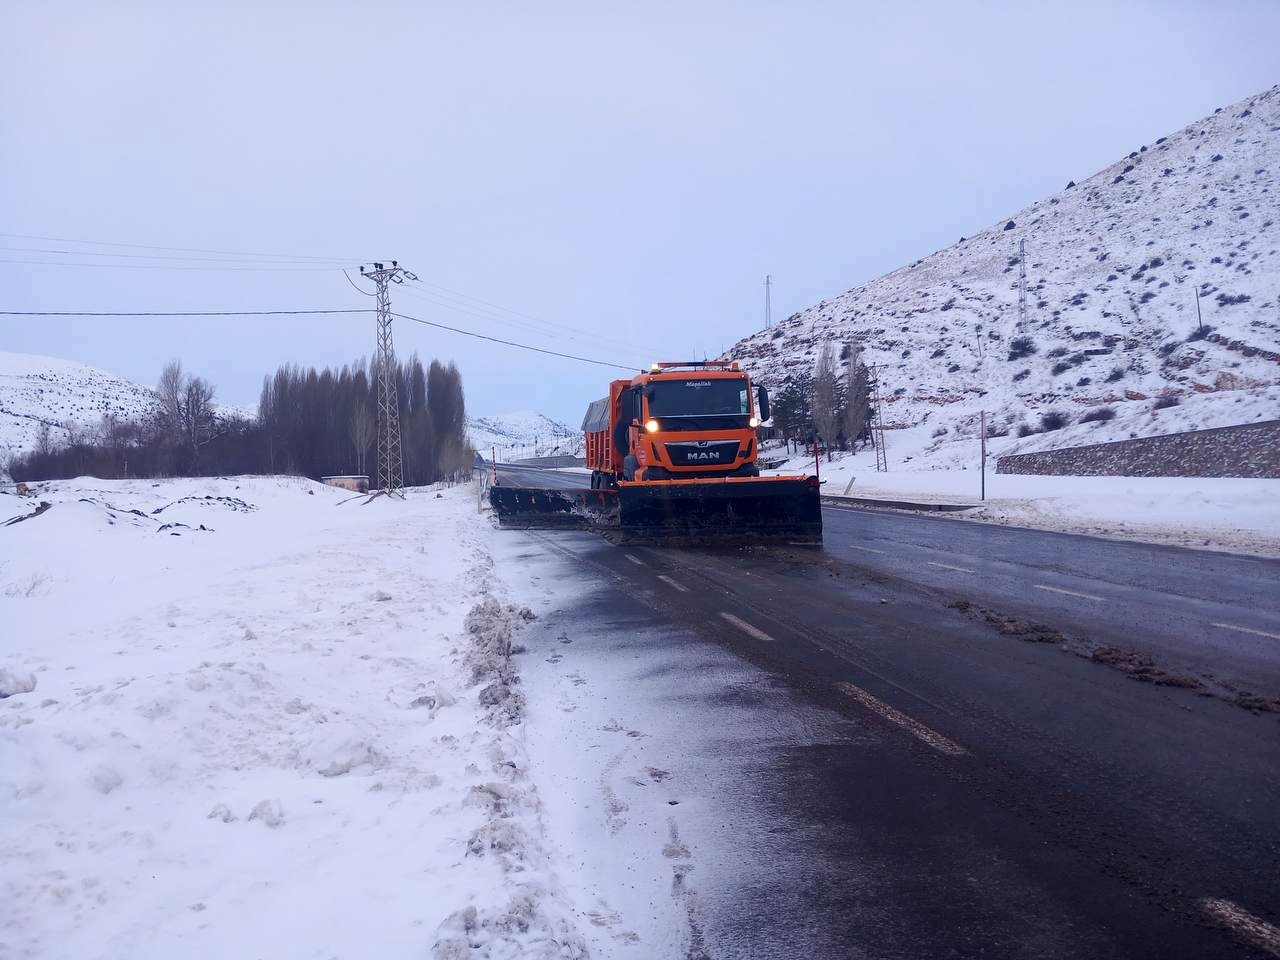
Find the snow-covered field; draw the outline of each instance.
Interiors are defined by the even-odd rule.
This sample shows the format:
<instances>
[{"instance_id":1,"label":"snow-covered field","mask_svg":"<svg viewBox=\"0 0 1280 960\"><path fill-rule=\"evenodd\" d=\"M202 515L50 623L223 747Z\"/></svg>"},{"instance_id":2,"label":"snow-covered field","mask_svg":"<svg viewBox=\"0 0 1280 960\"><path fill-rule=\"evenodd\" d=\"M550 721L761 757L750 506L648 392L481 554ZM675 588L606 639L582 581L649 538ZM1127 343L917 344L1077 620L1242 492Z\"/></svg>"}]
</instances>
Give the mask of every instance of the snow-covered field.
<instances>
[{"instance_id":1,"label":"snow-covered field","mask_svg":"<svg viewBox=\"0 0 1280 960\"><path fill-rule=\"evenodd\" d=\"M981 484L979 450L976 438L969 446L969 463L955 462L947 469L911 470L903 459L934 442L927 427L887 432L888 472L876 472L874 450L860 450L855 454L837 454L833 463L823 459L819 466L824 495L970 504L976 508L947 516L1045 529L1280 557L1280 479L1151 477L1067 477L995 474L995 456L988 456L984 502L980 500ZM768 473L814 472L812 455L797 455ZM764 456L780 456L780 451L765 449Z\"/></svg>"},{"instance_id":2,"label":"snow-covered field","mask_svg":"<svg viewBox=\"0 0 1280 960\"><path fill-rule=\"evenodd\" d=\"M86 478L39 485L36 498L0 498L0 828L0 955L8 958L341 957L576 957L585 945L545 841L541 800L529 767L510 647L533 614L504 583L490 548L496 533L476 511L475 489L411 490L406 504L360 498L294 477L105 482Z\"/></svg>"}]
</instances>

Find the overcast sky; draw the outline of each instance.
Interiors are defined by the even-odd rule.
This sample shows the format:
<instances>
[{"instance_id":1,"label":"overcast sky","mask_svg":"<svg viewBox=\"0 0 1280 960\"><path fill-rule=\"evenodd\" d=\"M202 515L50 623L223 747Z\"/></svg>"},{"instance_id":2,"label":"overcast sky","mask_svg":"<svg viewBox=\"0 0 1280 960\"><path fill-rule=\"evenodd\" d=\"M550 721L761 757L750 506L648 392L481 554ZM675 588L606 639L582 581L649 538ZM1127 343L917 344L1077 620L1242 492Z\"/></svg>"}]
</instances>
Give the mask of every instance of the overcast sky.
<instances>
[{"instance_id":1,"label":"overcast sky","mask_svg":"<svg viewBox=\"0 0 1280 960\"><path fill-rule=\"evenodd\" d=\"M442 323L628 365L718 352L762 323L764 274L774 275L774 315L780 318L949 244L1219 107L1280 82L1280 2L932 3L496 3L58 2L0 4L0 248L0 259L106 265L0 264L0 309L109 311L340 308L370 305L331 264L227 263L229 256L21 239L12 234L261 254L401 261L432 287L396 288L395 309ZM338 364L373 349L371 316L194 320L0 319L0 349L74 358L148 384L171 356L211 378L224 402L255 404L263 374L281 363ZM615 372L478 341L397 320L396 349L458 362L472 414L534 408L576 423ZM150 261L89 254L151 253Z\"/></svg>"}]
</instances>

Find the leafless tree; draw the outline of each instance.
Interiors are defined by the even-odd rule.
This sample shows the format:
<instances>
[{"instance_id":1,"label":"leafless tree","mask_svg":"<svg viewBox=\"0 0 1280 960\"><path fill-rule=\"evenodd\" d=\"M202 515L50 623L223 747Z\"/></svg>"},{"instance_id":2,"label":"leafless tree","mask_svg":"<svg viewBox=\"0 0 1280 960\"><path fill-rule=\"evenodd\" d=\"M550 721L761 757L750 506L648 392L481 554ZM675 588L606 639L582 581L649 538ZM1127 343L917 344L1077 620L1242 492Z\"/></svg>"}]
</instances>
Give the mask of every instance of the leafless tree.
<instances>
[{"instance_id":1,"label":"leafless tree","mask_svg":"<svg viewBox=\"0 0 1280 960\"><path fill-rule=\"evenodd\" d=\"M192 469L198 469L200 449L217 436L213 401L215 390L212 384L200 377L183 373L181 362L175 359L164 367L158 386L160 403L159 424L162 437L173 446L180 449L190 458Z\"/></svg>"},{"instance_id":2,"label":"leafless tree","mask_svg":"<svg viewBox=\"0 0 1280 960\"><path fill-rule=\"evenodd\" d=\"M824 340L819 352L814 375L814 396L812 406L812 417L818 434L826 446L829 460L839 427L839 415L837 403L837 378L834 355L831 340Z\"/></svg>"},{"instance_id":3,"label":"leafless tree","mask_svg":"<svg viewBox=\"0 0 1280 960\"><path fill-rule=\"evenodd\" d=\"M847 382L844 432L852 448L865 427L870 404L870 392L869 371L862 357L861 344L856 340L850 342L846 374Z\"/></svg>"},{"instance_id":4,"label":"leafless tree","mask_svg":"<svg viewBox=\"0 0 1280 960\"><path fill-rule=\"evenodd\" d=\"M49 455L53 450L53 444L51 436L50 425L46 422L42 422L37 430L36 441L36 449L39 454L43 456Z\"/></svg>"},{"instance_id":5,"label":"leafless tree","mask_svg":"<svg viewBox=\"0 0 1280 960\"><path fill-rule=\"evenodd\" d=\"M356 455L357 473L362 474L366 473L365 465L367 454L375 436L375 419L369 404L365 402L357 405L352 413L349 425L349 434Z\"/></svg>"}]
</instances>

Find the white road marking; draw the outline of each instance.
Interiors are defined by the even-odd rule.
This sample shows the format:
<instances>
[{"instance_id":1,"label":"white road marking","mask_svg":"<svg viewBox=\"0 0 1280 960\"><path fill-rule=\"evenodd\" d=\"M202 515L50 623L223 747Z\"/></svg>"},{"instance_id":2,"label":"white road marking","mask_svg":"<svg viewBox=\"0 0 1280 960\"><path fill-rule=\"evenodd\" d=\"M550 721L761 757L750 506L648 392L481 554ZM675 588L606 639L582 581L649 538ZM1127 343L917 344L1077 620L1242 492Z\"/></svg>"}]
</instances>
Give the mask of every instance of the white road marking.
<instances>
[{"instance_id":1,"label":"white road marking","mask_svg":"<svg viewBox=\"0 0 1280 960\"><path fill-rule=\"evenodd\" d=\"M1219 622L1215 622L1211 624L1216 627L1239 631L1259 636L1280 640L1280 634L1265 631L1240 625Z\"/></svg>"},{"instance_id":2,"label":"white road marking","mask_svg":"<svg viewBox=\"0 0 1280 960\"><path fill-rule=\"evenodd\" d=\"M766 642L773 642L774 638L752 625L730 613L721 611L720 616L728 622L734 625L749 635L758 640Z\"/></svg>"},{"instance_id":3,"label":"white road marking","mask_svg":"<svg viewBox=\"0 0 1280 960\"><path fill-rule=\"evenodd\" d=\"M681 592L688 592L688 588L666 575L658 575L658 578L677 590Z\"/></svg>"},{"instance_id":4,"label":"white road marking","mask_svg":"<svg viewBox=\"0 0 1280 960\"><path fill-rule=\"evenodd\" d=\"M853 549L875 554L886 555L886 551L850 544L848 546Z\"/></svg>"},{"instance_id":5,"label":"white road marking","mask_svg":"<svg viewBox=\"0 0 1280 960\"><path fill-rule=\"evenodd\" d=\"M628 560L638 565L644 565L644 562L639 558L629 553L625 555Z\"/></svg>"},{"instance_id":6,"label":"white road marking","mask_svg":"<svg viewBox=\"0 0 1280 960\"><path fill-rule=\"evenodd\" d=\"M950 756L965 756L969 752L953 741L927 727L851 683L842 682L837 684L837 688L869 709L905 729L920 740L937 751Z\"/></svg>"},{"instance_id":7,"label":"white road marking","mask_svg":"<svg viewBox=\"0 0 1280 960\"><path fill-rule=\"evenodd\" d=\"M1071 596L1098 601L1104 600L1104 598L1099 596L1046 585L1042 585L1036 584L1035 588L1043 590Z\"/></svg>"},{"instance_id":8,"label":"white road marking","mask_svg":"<svg viewBox=\"0 0 1280 960\"><path fill-rule=\"evenodd\" d=\"M1211 917L1254 945L1269 952L1275 956L1280 957L1280 929L1250 914L1237 905L1228 900L1216 898L1205 898L1200 903L1201 908Z\"/></svg>"},{"instance_id":9,"label":"white road marking","mask_svg":"<svg viewBox=\"0 0 1280 960\"><path fill-rule=\"evenodd\" d=\"M976 572L974 570L937 562L926 561L927 564L946 569L958 572L969 573L971 574Z\"/></svg>"}]
</instances>

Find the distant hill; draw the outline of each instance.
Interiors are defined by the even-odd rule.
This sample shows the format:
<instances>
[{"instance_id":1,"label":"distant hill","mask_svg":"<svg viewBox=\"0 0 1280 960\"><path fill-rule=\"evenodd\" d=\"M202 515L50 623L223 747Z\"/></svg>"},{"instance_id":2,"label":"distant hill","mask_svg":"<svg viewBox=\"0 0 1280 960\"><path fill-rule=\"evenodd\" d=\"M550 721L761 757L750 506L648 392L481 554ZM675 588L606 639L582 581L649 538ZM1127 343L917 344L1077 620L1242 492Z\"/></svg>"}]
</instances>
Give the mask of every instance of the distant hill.
<instances>
[{"instance_id":1,"label":"distant hill","mask_svg":"<svg viewBox=\"0 0 1280 960\"><path fill-rule=\"evenodd\" d=\"M158 400L155 390L82 363L45 356L0 352L0 471L10 457L34 449L41 424L48 424L53 445L65 444L69 436L68 425L88 429L98 426L106 414L113 414L121 420L142 420L154 414ZM536 412L517 412L493 416L468 418L468 434L472 444L481 450L496 446L529 455L546 452L577 453L581 446L581 434L563 423ZM220 413L252 418L257 411L233 406L219 406Z\"/></svg>"},{"instance_id":2,"label":"distant hill","mask_svg":"<svg viewBox=\"0 0 1280 960\"><path fill-rule=\"evenodd\" d=\"M490 449L494 447L510 450L515 449L528 456L578 452L582 444L582 436L580 432L561 422L536 412L522 411L486 417L468 417L467 424L468 438L476 450L487 456Z\"/></svg>"},{"instance_id":3,"label":"distant hill","mask_svg":"<svg viewBox=\"0 0 1280 960\"><path fill-rule=\"evenodd\" d=\"M33 449L42 423L49 426L51 440L56 444L66 443L69 424L86 427L97 425L105 415L113 414L122 419L140 419L151 415L157 403L156 391L85 364L45 356L0 352L0 467L10 457Z\"/></svg>"},{"instance_id":4,"label":"distant hill","mask_svg":"<svg viewBox=\"0 0 1280 960\"><path fill-rule=\"evenodd\" d=\"M963 456L951 441L974 435L980 409L1009 437L998 445L1012 452L1280 417L1280 87L1273 87L1146 145L1139 145L1116 163L932 255L802 311L737 343L726 355L743 361L754 376L775 388L789 377L812 372L821 341L862 341L867 361L880 366L885 420L900 427L927 424L933 440L916 460L942 467ZM1068 427L1017 439L1018 431L1039 430L1048 411L1062 412ZM1019 316L1020 241L1026 242L1026 318ZM1116 411L1110 421L1080 419L1104 406ZM1205 326L1197 323L1196 290Z\"/></svg>"},{"instance_id":5,"label":"distant hill","mask_svg":"<svg viewBox=\"0 0 1280 960\"><path fill-rule=\"evenodd\" d=\"M159 401L155 388L135 383L83 363L39 355L0 352L0 472L10 458L34 449L42 423L48 425L51 444L58 446L67 443L71 429L90 430L100 425L104 416L111 414L123 421L143 421L154 414ZM216 403L217 414L225 417L254 418L257 410Z\"/></svg>"}]
</instances>

